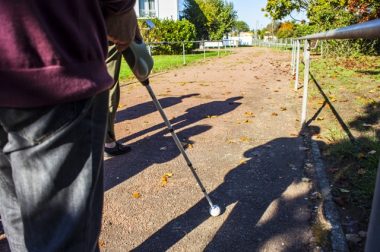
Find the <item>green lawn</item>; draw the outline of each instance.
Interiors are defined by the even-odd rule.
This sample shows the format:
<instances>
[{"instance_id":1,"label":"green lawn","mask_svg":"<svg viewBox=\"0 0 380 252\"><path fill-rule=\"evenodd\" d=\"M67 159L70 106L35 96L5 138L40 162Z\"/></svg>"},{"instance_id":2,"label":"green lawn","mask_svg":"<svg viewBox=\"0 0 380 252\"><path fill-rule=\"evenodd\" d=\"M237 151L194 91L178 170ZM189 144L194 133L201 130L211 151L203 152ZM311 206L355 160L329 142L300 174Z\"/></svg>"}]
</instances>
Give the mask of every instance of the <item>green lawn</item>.
<instances>
[{"instance_id":1,"label":"green lawn","mask_svg":"<svg viewBox=\"0 0 380 252\"><path fill-rule=\"evenodd\" d=\"M321 109L311 124L321 129L316 137L321 144L323 154L333 187L333 194L337 204L347 209L355 209L361 213L358 217L359 223L365 225L368 217L373 194L380 151L380 57L334 58L321 58L313 55L310 72L315 78L348 129L344 130L328 104L323 107L325 100L311 79L310 84L308 119L314 116ZM354 142L348 137L349 133L355 138ZM299 76L303 78L303 73Z\"/></svg>"},{"instance_id":2,"label":"green lawn","mask_svg":"<svg viewBox=\"0 0 380 252\"><path fill-rule=\"evenodd\" d=\"M184 61L182 55L159 55L153 56L154 62L154 67L152 73L162 72L167 70L184 66ZM186 54L186 65L187 65L204 60L204 55L202 51L201 53L191 54ZM123 80L128 79L133 77L132 73L129 68L126 62L123 60L120 73L120 79ZM218 57L218 51L207 51L206 54L206 59ZM231 54L231 52L222 50L220 52L220 57L222 57Z\"/></svg>"}]
</instances>

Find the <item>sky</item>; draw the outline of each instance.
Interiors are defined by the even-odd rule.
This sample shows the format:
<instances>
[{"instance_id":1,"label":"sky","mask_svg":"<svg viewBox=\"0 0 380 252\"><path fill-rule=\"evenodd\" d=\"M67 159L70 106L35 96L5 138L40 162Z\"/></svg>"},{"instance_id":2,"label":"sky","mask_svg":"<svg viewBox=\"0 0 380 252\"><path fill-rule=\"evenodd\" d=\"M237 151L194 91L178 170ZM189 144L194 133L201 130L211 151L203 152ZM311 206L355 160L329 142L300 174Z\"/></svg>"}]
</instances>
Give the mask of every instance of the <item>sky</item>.
<instances>
[{"instance_id":1,"label":"sky","mask_svg":"<svg viewBox=\"0 0 380 252\"><path fill-rule=\"evenodd\" d=\"M271 19L267 17L264 17L265 13L260 10L265 7L267 0L230 0L234 5L234 9L236 10L238 15L238 19L244 21L249 25L251 29L255 29L259 28L260 29L264 27L268 24L271 23Z\"/></svg>"},{"instance_id":2,"label":"sky","mask_svg":"<svg viewBox=\"0 0 380 252\"><path fill-rule=\"evenodd\" d=\"M265 17L265 12L261 11L262 8L265 8L267 0L226 0L234 4L234 8L237 12L238 16L238 20L241 20L245 22L249 25L251 29L262 29L267 25L271 23L271 19L269 17ZM300 20L306 19L305 14L292 13L293 17ZM183 9L183 0L179 0L180 5ZM284 20L290 20L288 18Z\"/></svg>"}]
</instances>

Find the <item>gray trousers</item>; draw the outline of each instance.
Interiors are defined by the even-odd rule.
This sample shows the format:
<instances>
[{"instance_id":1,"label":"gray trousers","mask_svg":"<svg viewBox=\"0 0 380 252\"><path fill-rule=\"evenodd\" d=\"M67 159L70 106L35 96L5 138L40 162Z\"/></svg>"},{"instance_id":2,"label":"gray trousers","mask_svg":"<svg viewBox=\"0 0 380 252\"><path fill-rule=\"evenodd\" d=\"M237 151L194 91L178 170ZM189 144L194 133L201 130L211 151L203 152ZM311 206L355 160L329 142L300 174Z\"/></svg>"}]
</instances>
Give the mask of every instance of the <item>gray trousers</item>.
<instances>
[{"instance_id":1,"label":"gray trousers","mask_svg":"<svg viewBox=\"0 0 380 252\"><path fill-rule=\"evenodd\" d=\"M116 115L119 104L120 98L120 92L119 77L121 65L122 55L116 48L114 44L108 46L108 54L106 62L108 74L114 79L114 83L110 89L109 96L108 112L107 129L106 138L105 143L111 143L116 141L114 125Z\"/></svg>"},{"instance_id":2,"label":"gray trousers","mask_svg":"<svg viewBox=\"0 0 380 252\"><path fill-rule=\"evenodd\" d=\"M0 108L0 212L3 222L4 229L12 251L98 251L97 241L100 232L103 201L103 150L107 113L108 91L89 99L48 107L33 109L20 109Z\"/></svg>"}]
</instances>

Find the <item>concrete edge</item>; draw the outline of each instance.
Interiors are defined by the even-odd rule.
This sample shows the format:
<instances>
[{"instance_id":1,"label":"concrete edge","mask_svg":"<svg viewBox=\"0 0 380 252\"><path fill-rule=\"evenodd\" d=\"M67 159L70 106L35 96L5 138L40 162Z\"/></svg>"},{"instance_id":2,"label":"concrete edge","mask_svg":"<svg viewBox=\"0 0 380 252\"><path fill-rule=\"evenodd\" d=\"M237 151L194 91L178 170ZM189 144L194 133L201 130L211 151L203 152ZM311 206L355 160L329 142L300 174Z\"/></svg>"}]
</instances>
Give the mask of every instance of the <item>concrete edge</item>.
<instances>
[{"instance_id":1,"label":"concrete edge","mask_svg":"<svg viewBox=\"0 0 380 252\"><path fill-rule=\"evenodd\" d=\"M322 159L318 144L310 136L310 140L312 151L312 155L314 166L316 176L317 180L316 182L322 196L323 204L324 208L323 211L326 218L331 224L331 232L330 237L332 250L335 251L344 252L349 251L344 232L342 227L340 223L340 218L339 213L334 202L332 198L330 184L326 173L325 166Z\"/></svg>"}]
</instances>

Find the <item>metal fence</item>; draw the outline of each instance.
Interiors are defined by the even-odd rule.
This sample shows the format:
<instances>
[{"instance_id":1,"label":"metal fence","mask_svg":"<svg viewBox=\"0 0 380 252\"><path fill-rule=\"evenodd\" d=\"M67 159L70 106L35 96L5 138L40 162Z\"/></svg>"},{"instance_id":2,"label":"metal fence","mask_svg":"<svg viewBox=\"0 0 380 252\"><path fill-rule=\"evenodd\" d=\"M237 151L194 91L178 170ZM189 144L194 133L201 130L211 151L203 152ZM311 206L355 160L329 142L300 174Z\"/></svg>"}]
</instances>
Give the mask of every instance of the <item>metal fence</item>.
<instances>
[{"instance_id":1,"label":"metal fence","mask_svg":"<svg viewBox=\"0 0 380 252\"><path fill-rule=\"evenodd\" d=\"M178 48L181 48L183 64L186 65L187 63L187 56L191 54L198 53L202 53L205 60L208 51L216 51L219 58L222 52L226 53L229 49L240 46L233 40L218 40L216 41L176 41L148 42L146 43L149 51L151 55L157 54L160 49L159 48L163 46L176 47L177 49L176 51L179 51ZM188 46L190 46L191 50L188 49Z\"/></svg>"},{"instance_id":2,"label":"metal fence","mask_svg":"<svg viewBox=\"0 0 380 252\"><path fill-rule=\"evenodd\" d=\"M303 40L303 46L304 76L302 104L301 121L302 126L305 126L307 113L308 95L309 74L311 61L310 51L311 51L310 41L343 39L358 39L362 38L367 39L375 39L380 38L380 19L370 21L325 32L314 34L299 38L293 40L292 44L291 71L295 78L294 88L298 91L299 81L299 74L301 43ZM375 251L379 251L380 245L380 239L378 239L380 234L380 162L379 164L378 175L374 197L373 201L371 214L365 251L370 252Z\"/></svg>"}]
</instances>

